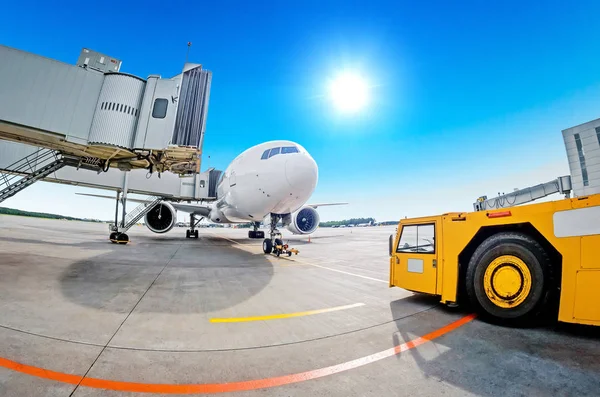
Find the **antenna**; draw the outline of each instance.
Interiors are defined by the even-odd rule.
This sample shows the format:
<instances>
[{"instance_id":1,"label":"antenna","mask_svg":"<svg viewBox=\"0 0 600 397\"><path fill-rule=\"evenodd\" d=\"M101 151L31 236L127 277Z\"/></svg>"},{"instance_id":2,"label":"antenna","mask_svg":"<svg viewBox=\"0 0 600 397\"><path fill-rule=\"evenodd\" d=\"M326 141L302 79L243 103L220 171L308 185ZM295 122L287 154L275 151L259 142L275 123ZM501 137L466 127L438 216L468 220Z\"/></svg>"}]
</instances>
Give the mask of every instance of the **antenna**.
<instances>
[{"instance_id":1,"label":"antenna","mask_svg":"<svg viewBox=\"0 0 600 397\"><path fill-rule=\"evenodd\" d=\"M190 48L192 44L193 43L189 42L188 41L187 46L186 60L186 64L188 62L189 52L190 52Z\"/></svg>"}]
</instances>

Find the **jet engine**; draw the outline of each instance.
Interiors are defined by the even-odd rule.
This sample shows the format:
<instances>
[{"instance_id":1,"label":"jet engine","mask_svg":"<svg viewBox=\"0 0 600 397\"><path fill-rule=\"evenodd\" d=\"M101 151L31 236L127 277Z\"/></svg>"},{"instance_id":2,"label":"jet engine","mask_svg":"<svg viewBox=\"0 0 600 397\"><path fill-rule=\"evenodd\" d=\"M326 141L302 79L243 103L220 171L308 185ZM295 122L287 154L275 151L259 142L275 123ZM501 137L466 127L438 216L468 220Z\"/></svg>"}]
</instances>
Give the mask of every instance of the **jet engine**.
<instances>
[{"instance_id":1,"label":"jet engine","mask_svg":"<svg viewBox=\"0 0 600 397\"><path fill-rule=\"evenodd\" d=\"M297 211L291 214L289 223L286 226L289 231L295 234L309 234L314 232L317 228L319 224L320 218L318 212L313 208L309 206L306 206L301 208Z\"/></svg>"},{"instance_id":2,"label":"jet engine","mask_svg":"<svg viewBox=\"0 0 600 397\"><path fill-rule=\"evenodd\" d=\"M171 204L167 202L161 202L153 207L145 216L145 224L153 233L166 233L174 227L177 217L177 212Z\"/></svg>"}]
</instances>

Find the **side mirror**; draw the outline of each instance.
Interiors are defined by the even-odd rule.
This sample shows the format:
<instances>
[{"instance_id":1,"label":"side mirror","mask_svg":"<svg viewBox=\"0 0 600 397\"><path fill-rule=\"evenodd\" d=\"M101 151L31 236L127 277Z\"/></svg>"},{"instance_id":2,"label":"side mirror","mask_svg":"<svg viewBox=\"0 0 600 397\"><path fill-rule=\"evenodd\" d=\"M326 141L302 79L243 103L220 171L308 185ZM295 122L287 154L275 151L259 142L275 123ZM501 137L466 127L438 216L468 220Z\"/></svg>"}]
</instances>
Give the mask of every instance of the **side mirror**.
<instances>
[{"instance_id":1,"label":"side mirror","mask_svg":"<svg viewBox=\"0 0 600 397\"><path fill-rule=\"evenodd\" d=\"M394 238L395 236L393 234L389 236L389 248L388 246L389 251L389 255L391 258L393 249L394 242Z\"/></svg>"}]
</instances>

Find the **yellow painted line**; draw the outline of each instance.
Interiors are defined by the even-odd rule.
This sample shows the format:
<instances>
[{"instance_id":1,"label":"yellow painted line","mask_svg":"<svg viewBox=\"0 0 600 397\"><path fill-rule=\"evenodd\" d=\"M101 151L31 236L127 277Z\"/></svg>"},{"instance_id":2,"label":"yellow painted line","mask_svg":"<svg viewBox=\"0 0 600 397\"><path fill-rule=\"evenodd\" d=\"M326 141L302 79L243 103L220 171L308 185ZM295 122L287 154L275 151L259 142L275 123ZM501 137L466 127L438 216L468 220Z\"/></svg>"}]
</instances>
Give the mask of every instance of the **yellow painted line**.
<instances>
[{"instance_id":1,"label":"yellow painted line","mask_svg":"<svg viewBox=\"0 0 600 397\"><path fill-rule=\"evenodd\" d=\"M281 319L305 316L324 313L343 310L357 307L364 306L364 303L357 303L355 304L335 307L301 312L290 313L270 315L249 317L229 318L211 318L210 321L212 323L223 323L240 322L259 321L268 320Z\"/></svg>"},{"instance_id":2,"label":"yellow painted line","mask_svg":"<svg viewBox=\"0 0 600 397\"><path fill-rule=\"evenodd\" d=\"M383 280L370 277L354 273L344 271L312 263L297 259L283 258L284 259L316 267L340 273L349 275L382 283L389 284L389 280ZM248 244L244 244L215 233L216 236L242 246L256 247L252 245ZM262 251L262 247L260 247L261 253Z\"/></svg>"}]
</instances>

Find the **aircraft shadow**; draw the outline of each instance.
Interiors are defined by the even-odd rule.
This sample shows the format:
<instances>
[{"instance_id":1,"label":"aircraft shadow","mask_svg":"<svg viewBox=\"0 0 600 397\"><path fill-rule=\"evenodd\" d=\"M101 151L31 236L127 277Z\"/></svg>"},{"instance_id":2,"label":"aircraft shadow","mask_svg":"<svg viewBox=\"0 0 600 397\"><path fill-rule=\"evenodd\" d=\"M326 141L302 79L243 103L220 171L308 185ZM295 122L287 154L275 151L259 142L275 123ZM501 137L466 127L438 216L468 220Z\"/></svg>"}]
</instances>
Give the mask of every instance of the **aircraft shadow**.
<instances>
[{"instance_id":1,"label":"aircraft shadow","mask_svg":"<svg viewBox=\"0 0 600 397\"><path fill-rule=\"evenodd\" d=\"M231 242L213 237L200 235L199 239L187 239L180 237L133 237L134 244L124 246L101 242L93 242L82 244L86 247L110 251L91 258L74 262L60 276L61 292L67 299L75 304L109 312L126 312L143 296L135 312L162 313L204 313L227 309L247 300L261 291L270 283L273 276L273 267L264 255L256 255L238 248Z\"/></svg>"}]
</instances>

